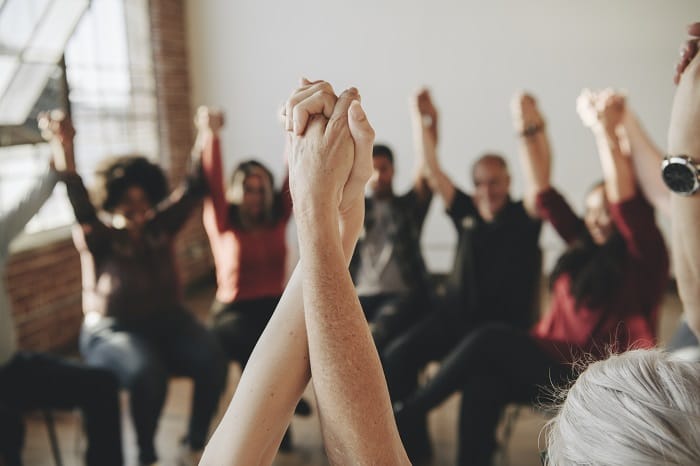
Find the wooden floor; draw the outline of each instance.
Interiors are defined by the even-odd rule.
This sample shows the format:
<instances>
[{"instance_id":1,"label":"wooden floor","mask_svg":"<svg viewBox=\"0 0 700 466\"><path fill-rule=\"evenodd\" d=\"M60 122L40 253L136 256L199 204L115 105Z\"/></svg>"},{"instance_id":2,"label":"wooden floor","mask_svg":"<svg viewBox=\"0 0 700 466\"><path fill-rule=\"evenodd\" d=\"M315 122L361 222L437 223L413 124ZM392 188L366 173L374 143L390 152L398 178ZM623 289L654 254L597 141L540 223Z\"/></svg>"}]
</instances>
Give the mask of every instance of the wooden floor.
<instances>
[{"instance_id":1,"label":"wooden floor","mask_svg":"<svg viewBox=\"0 0 700 466\"><path fill-rule=\"evenodd\" d=\"M156 444L162 466L176 466L179 440L185 433L192 387L188 379L176 378L170 382L168 397L157 435ZM519 466L539 466L538 441L540 431L545 421L545 417L523 406L519 411L509 443L506 457L499 461L502 465ZM318 421L315 413L306 418L296 417L292 422L294 451L290 453L280 453L274 463L275 466L326 465ZM430 428L434 446L435 458L425 466L442 466L453 465L455 460L456 430L459 398L456 394L430 415ZM55 412L56 422L64 466L76 466L84 464L81 459L85 441L80 429L80 418L77 412ZM30 414L27 418L27 434L24 455L25 466L50 466L54 464L51 454L49 441L43 418L37 414ZM662 343L672 334L680 316L680 305L675 293L669 293L664 304L660 331ZM128 466L137 466L134 434L127 410L123 409L124 446ZM205 314L213 295L213 289L206 289L197 293L189 299L189 305L201 315ZM221 416L235 388L240 371L232 364L228 389L219 411ZM307 389L306 398L313 403L313 394ZM122 405L128 403L125 394Z\"/></svg>"}]
</instances>

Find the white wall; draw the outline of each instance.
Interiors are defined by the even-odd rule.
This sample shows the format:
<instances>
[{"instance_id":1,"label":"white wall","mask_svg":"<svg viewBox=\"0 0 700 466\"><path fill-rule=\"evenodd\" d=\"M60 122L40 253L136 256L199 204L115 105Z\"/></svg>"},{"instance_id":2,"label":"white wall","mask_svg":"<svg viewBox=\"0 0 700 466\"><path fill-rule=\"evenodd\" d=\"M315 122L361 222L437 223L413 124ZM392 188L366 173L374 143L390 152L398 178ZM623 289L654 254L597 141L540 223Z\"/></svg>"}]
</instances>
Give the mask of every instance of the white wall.
<instances>
[{"instance_id":1,"label":"white wall","mask_svg":"<svg viewBox=\"0 0 700 466\"><path fill-rule=\"evenodd\" d=\"M396 149L398 169L396 187L401 191L411 183L412 153L407 98L411 91L424 83L432 89L441 113L440 153L443 165L458 186L471 190L468 168L472 160L484 150L499 150L512 162L515 195L523 188L509 112L509 98L516 89L528 89L537 95L547 118L555 155L554 182L579 209L585 191L600 175L593 139L575 115L574 101L582 87L616 87L628 90L630 102L659 146L664 147L673 89L671 77L687 22L700 19L700 0L489 0L393 0L387 1L357 0L342 2L329 0L266 1L262 0L187 0L187 22L194 105L215 104L226 109L228 121L223 134L227 173L240 158L254 156L264 160L280 176L283 139L275 114L301 76L331 81L338 91L350 85L358 86L378 139ZM430 266L436 270L449 268L455 235L436 201L431 210L422 242ZM550 230L542 237L551 257L561 246Z\"/></svg>"}]
</instances>

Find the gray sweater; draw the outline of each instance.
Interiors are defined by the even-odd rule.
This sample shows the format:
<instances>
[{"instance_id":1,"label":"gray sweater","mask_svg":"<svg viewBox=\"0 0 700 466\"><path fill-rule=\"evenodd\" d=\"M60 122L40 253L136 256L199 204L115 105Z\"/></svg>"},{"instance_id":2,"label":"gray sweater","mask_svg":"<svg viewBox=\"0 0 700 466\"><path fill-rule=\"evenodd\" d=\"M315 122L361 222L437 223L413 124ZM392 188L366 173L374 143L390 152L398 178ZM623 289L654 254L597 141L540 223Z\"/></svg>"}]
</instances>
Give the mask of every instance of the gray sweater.
<instances>
[{"instance_id":1,"label":"gray sweater","mask_svg":"<svg viewBox=\"0 0 700 466\"><path fill-rule=\"evenodd\" d=\"M13 238L23 231L25 226L41 207L51 194L58 179L56 172L49 169L37 182L33 188L26 193L14 207L0 216L0 271L3 275L9 255L9 245ZM0 367L8 362L17 350L17 345L14 322L12 316L10 301L5 288L4 278L0 287Z\"/></svg>"}]
</instances>

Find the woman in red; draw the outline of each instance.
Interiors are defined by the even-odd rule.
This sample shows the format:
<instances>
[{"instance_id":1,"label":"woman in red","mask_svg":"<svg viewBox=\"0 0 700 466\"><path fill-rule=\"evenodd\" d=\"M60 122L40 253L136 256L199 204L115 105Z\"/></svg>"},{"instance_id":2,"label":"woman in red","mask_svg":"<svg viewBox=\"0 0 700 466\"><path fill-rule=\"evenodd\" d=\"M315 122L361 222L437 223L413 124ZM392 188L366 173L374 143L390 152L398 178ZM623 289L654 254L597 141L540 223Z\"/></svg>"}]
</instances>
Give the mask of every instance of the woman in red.
<instances>
[{"instance_id":1,"label":"woman in red","mask_svg":"<svg viewBox=\"0 0 700 466\"><path fill-rule=\"evenodd\" d=\"M284 289L287 251L286 230L293 209L286 175L280 191L274 191L273 175L264 165L254 160L241 162L234 171L228 189L224 188L222 159L219 132L223 124L223 113L200 106L195 119L199 131L198 143L202 150L202 166L208 189L203 208L203 222L208 235L216 266L217 290L212 308L213 320L212 328L228 358L245 366L252 351L275 309ZM308 411L308 407L302 400L298 412Z\"/></svg>"},{"instance_id":2,"label":"woman in red","mask_svg":"<svg viewBox=\"0 0 700 466\"><path fill-rule=\"evenodd\" d=\"M667 282L669 262L662 236L655 223L654 212L637 187L634 170L619 135L625 104L624 98L609 91L594 95L585 90L579 100L579 114L596 136L604 179L587 194L585 217L579 218L555 189L550 186L550 151L543 120L532 97L528 95L519 96L514 105L515 126L521 137L521 152L530 187L526 201L530 214L549 221L568 246L552 273L550 306L547 313L529 334L504 325L488 325L472 331L444 361L437 375L406 400L394 400L400 430L457 391L463 391L460 421L458 464L475 466L490 464L496 446L495 431L502 409L509 403L531 403L541 394L541 388L576 378L572 363L585 355L600 359L612 349L619 352L632 348L649 348L655 344L657 313Z\"/></svg>"}]
</instances>

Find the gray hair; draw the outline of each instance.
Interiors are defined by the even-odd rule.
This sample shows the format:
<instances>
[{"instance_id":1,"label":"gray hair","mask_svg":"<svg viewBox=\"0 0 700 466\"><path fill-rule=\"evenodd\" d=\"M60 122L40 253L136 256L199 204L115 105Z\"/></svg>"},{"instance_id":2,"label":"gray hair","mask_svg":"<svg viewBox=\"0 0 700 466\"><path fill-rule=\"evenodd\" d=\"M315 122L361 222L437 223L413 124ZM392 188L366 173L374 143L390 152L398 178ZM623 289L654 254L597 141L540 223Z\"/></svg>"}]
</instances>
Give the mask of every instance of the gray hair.
<instances>
[{"instance_id":1,"label":"gray hair","mask_svg":"<svg viewBox=\"0 0 700 466\"><path fill-rule=\"evenodd\" d=\"M547 466L587 465L596 466L653 466L664 465L695 466L700 464L700 363L679 360L669 353L659 350L632 350L589 365L567 392L558 413L545 427L547 446Z\"/></svg>"}]
</instances>

